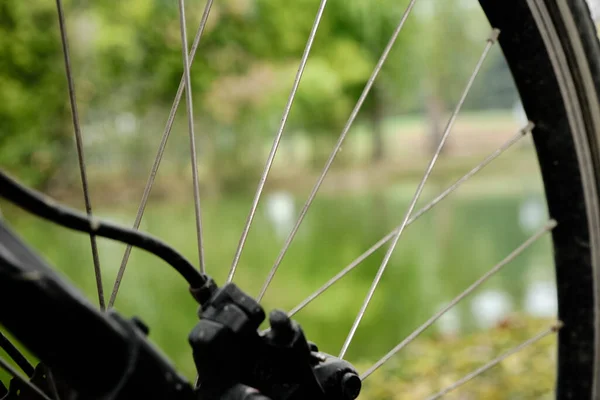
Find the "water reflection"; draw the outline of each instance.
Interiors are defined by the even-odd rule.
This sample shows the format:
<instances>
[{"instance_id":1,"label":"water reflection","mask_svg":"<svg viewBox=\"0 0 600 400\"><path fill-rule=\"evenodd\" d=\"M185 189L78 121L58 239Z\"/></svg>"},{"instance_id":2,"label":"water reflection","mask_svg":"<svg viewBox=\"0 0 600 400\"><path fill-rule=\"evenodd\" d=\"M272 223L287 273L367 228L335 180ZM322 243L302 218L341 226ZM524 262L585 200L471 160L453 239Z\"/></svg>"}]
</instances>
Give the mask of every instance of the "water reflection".
<instances>
[{"instance_id":1,"label":"water reflection","mask_svg":"<svg viewBox=\"0 0 600 400\"><path fill-rule=\"evenodd\" d=\"M282 191L267 194L265 204L266 202L266 214L268 219L275 231L277 236L280 240L284 240L286 238L293 227L296 218L295 211L294 199L291 193Z\"/></svg>"},{"instance_id":2,"label":"water reflection","mask_svg":"<svg viewBox=\"0 0 600 400\"><path fill-rule=\"evenodd\" d=\"M500 324L515 311L514 300L508 292L497 289L491 289L482 292L474 297L469 306L469 310L478 329L488 329ZM532 281L527 287L524 300L523 311L528 315L541 318L551 318L557 316L557 296L556 285L550 281ZM465 323L467 319L463 316L458 308L450 310L437 321L437 332L444 336L456 336L465 331Z\"/></svg>"},{"instance_id":3,"label":"water reflection","mask_svg":"<svg viewBox=\"0 0 600 400\"><path fill-rule=\"evenodd\" d=\"M524 232L534 232L543 224L546 219L547 212L545 203L538 197L529 197L520 204L519 211L519 224Z\"/></svg>"},{"instance_id":4,"label":"water reflection","mask_svg":"<svg viewBox=\"0 0 600 400\"><path fill-rule=\"evenodd\" d=\"M546 281L541 281L537 282L533 282L529 285L525 301L525 309L529 315L539 317L553 317L557 315L557 290L554 282Z\"/></svg>"},{"instance_id":5,"label":"water reflection","mask_svg":"<svg viewBox=\"0 0 600 400\"><path fill-rule=\"evenodd\" d=\"M470 305L471 311L479 328L483 329L487 329L497 325L502 320L508 316L514 309L513 301L508 293L500 290L495 289L485 291L480 294L475 296Z\"/></svg>"},{"instance_id":6,"label":"water reflection","mask_svg":"<svg viewBox=\"0 0 600 400\"><path fill-rule=\"evenodd\" d=\"M455 308L450 310L446 313L438 320L437 325L437 331L444 336L455 336L462 332L462 324L459 311Z\"/></svg>"},{"instance_id":7,"label":"water reflection","mask_svg":"<svg viewBox=\"0 0 600 400\"><path fill-rule=\"evenodd\" d=\"M541 226L545 217L542 196L498 196L456 196L440 205L406 229L349 351L349 357L361 359L374 357L386 352L531 236L530 229ZM347 196L324 195L316 200L263 302L267 310L274 308L290 309L370 247L400 222L411 193L401 197L394 188L388 191ZM451 335L485 328L497 323L512 312L526 312L534 316L553 316L556 309L550 241L547 237L530 248L439 321L431 331ZM157 260L134 250L116 307L126 315L138 315L154 328L152 338L178 365L194 367L190 360L183 358L187 352L186 343L173 341L173 330L185 334L195 322L195 307L179 278ZM337 352L355 317L385 252L385 245L339 283L295 316L307 333L324 351ZM268 194L251 230L235 282L252 294L257 293L280 248L275 242L285 239L297 217L297 202L288 191ZM88 238L29 218L8 218L28 241L83 289L93 302L95 297ZM218 282L223 282L241 229L246 218L250 199L234 199L225 201L203 203L208 269ZM193 220L193 205L174 207L166 204L149 210L144 219L144 229L166 239L191 259L197 256ZM113 277L124 249L111 242L101 241L101 256L108 281ZM118 213L102 210L101 215L124 221L132 220L136 213L133 209ZM164 324L167 314L169 329L160 329Z\"/></svg>"}]
</instances>

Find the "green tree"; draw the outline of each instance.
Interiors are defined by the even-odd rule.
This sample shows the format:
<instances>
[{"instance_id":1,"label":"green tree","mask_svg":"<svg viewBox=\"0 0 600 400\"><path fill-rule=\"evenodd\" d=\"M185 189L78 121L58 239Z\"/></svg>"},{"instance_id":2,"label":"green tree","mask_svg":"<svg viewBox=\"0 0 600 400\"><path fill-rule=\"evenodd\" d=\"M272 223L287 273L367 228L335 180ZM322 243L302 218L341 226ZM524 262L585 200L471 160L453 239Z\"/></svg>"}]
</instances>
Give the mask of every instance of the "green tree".
<instances>
[{"instance_id":1,"label":"green tree","mask_svg":"<svg viewBox=\"0 0 600 400\"><path fill-rule=\"evenodd\" d=\"M71 144L70 118L63 63L60 54L60 41L57 29L57 18L54 3L50 2L27 3L16 0L5 0L0 5L0 100L0 163L2 167L19 175L27 183L44 187L56 173Z\"/></svg>"},{"instance_id":2,"label":"green tree","mask_svg":"<svg viewBox=\"0 0 600 400\"><path fill-rule=\"evenodd\" d=\"M473 23L482 19L480 10L466 5L459 1L448 1L436 3L434 7L422 14L420 23L421 27L422 49L422 61L426 75L425 100L432 150L437 147L445 126L445 116L448 110L453 109L459 98L473 69L475 62L485 43L485 30Z\"/></svg>"},{"instance_id":3,"label":"green tree","mask_svg":"<svg viewBox=\"0 0 600 400\"><path fill-rule=\"evenodd\" d=\"M288 131L303 131L314 137L318 144L324 138L330 140L339 134L383 50L399 21L407 2L380 1L374 4L353 0L345 2L330 2L327 6L295 102L288 125ZM246 109L248 118L265 120L272 129L278 121L319 4L317 0L305 0L293 2L278 2L264 0L256 2L247 15L247 30L235 40L223 41L221 51L227 54L229 48L245 49L247 68L235 70L233 79L222 76L217 80L205 101L222 118L226 115L230 123L247 125L247 120L240 117L239 110ZM411 30L415 27L409 23L397 42L382 73L364 105L359 119L370 121L374 140L374 159L383 156L382 120L386 112L383 105L396 101L400 108L415 100L410 94L416 85L411 72L412 49L410 43ZM255 93L240 90L242 86L255 87ZM255 73L256 67L263 68L264 74ZM259 85L252 78L264 79ZM239 90L230 90L233 85Z\"/></svg>"},{"instance_id":4,"label":"green tree","mask_svg":"<svg viewBox=\"0 0 600 400\"><path fill-rule=\"evenodd\" d=\"M292 2L264 0L224 0L215 3L192 69L195 117L200 151L213 176L238 173L253 174L260 169L264 158L265 140L272 137L277 127L320 0L300 0ZM74 73L84 137L92 153L115 142L124 150L128 139L135 150L129 160L141 172L147 158L149 167L153 152L146 149L158 144L162 123L150 132L137 131L130 139L120 137L113 126L120 113L134 113L139 119L151 114L158 122L164 112L164 120L180 81L182 71L178 11L176 5L166 0L133 0L126 2L65 2ZM35 183L44 184L57 172L73 149L72 135L55 8L51 3L27 7L15 0L2 3L2 70L0 76L2 98L11 99L0 106L2 141L3 166L28 172ZM319 142L330 141L338 135L408 2L399 5L389 0L367 5L358 0L328 3L289 121L286 136L303 131ZM389 111L396 113L415 101L411 94L415 85L411 70L413 25L408 23L358 118L369 123L373 132L375 160L383 155L382 119ZM204 1L188 0L187 10L190 44L202 14ZM187 145L186 134L171 137L177 147ZM114 128L98 130L85 124L100 124ZM180 106L179 119L184 117L184 106ZM394 109L384 107L395 102Z\"/></svg>"},{"instance_id":5,"label":"green tree","mask_svg":"<svg viewBox=\"0 0 600 400\"><path fill-rule=\"evenodd\" d=\"M371 2L352 0L351 1L336 3L330 11L335 17L336 32L339 42L332 44L342 51L340 57L353 53L343 50L341 43L346 42L356 47L356 53L363 57L368 68L356 70L355 64L348 59L339 65L346 70L346 91L352 99L358 99L372 71L405 13L409 1L400 1L382 0ZM414 93L418 91L417 69L414 60L419 50L415 37L417 25L410 18L404 25L381 72L363 106L363 118L369 123L372 136L372 161L380 161L384 156L383 119L390 114L397 114L413 108L417 99Z\"/></svg>"}]
</instances>

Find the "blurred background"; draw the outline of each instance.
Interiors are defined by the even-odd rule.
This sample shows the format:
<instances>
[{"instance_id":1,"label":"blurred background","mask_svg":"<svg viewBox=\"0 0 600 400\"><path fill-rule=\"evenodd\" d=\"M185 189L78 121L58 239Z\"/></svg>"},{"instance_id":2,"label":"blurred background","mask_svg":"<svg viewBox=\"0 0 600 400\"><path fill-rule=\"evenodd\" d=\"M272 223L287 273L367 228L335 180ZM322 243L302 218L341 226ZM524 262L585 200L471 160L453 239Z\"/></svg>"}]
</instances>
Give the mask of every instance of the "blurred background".
<instances>
[{"instance_id":1,"label":"blurred background","mask_svg":"<svg viewBox=\"0 0 600 400\"><path fill-rule=\"evenodd\" d=\"M362 109L263 302L266 308L290 309L398 225L483 48L491 29L475 0L421 0L415 8ZM214 4L191 71L207 268L220 284L225 279L320 1L218 0ZM93 208L98 216L131 226L183 72L177 4L166 0L94 1L64 0ZM363 367L371 364L543 225L547 217L541 178L529 136L406 230L347 356ZM257 294L369 76L404 11L407 1L329 1L266 188L234 281L251 294ZM84 209L54 1L3 0L0 4L0 166L24 182L73 207ZM557 313L550 241L545 238L427 331L422 339L372 378L362 398L417 398L428 395L546 325ZM495 46L478 77L416 209L424 205L514 135L527 121L500 49ZM182 280L155 258L134 249L115 307L127 316L138 315L151 326L151 337L189 378L195 374L186 336L196 322L195 306ZM197 260L189 144L185 108L182 100L141 227L167 241L192 260ZM363 262L361 266L295 317L322 350L337 355L386 250L380 250ZM97 304L88 238L34 219L0 201L3 216L40 253ZM553 390L553 343L550 338L539 347L516 357L508 369L501 367L463 390L456 398L540 398ZM105 291L110 293L125 247L102 239L99 243ZM189 42L194 37L204 9L204 0L186 1Z\"/></svg>"}]
</instances>

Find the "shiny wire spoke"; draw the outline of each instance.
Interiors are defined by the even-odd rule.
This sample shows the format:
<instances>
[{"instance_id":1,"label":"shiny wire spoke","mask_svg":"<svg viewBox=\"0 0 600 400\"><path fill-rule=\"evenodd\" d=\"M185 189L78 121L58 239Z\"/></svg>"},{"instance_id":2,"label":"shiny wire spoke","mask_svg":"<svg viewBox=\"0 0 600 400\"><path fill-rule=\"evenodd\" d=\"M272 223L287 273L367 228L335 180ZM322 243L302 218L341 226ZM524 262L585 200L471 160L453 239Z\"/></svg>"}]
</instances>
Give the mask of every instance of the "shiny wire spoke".
<instances>
[{"instance_id":1,"label":"shiny wire spoke","mask_svg":"<svg viewBox=\"0 0 600 400\"><path fill-rule=\"evenodd\" d=\"M556 227L556 221L550 220L545 226L518 247L511 253L470 286L457 296L449 303L413 332L365 372L361 375L361 379L365 379L380 367L388 361L396 354L413 341L440 318L484 283L506 266L547 233Z\"/></svg>"},{"instance_id":2,"label":"shiny wire spoke","mask_svg":"<svg viewBox=\"0 0 600 400\"><path fill-rule=\"evenodd\" d=\"M228 283L232 281L252 223L257 210L258 204L266 181L277 152L281 138L287 122L297 91L308 59L327 1L328 0L321 0L321 2L312 26L295 78L294 83L284 110L283 115L263 172L260 179L255 196L252 203L250 212L248 216L237 248L234 257L227 280Z\"/></svg>"},{"instance_id":3,"label":"shiny wire spoke","mask_svg":"<svg viewBox=\"0 0 600 400\"><path fill-rule=\"evenodd\" d=\"M380 281L392 255L403 232L426 183L447 140L455 121L478 74L493 45L497 41L499 30L494 29L488 39L485 48L476 65L472 73L457 105L454 110L448 122L438 146L418 186L407 210L400 226L396 232L380 266L358 314L342 347L339 357L342 358L345 354L351 342Z\"/></svg>"},{"instance_id":4,"label":"shiny wire spoke","mask_svg":"<svg viewBox=\"0 0 600 400\"><path fill-rule=\"evenodd\" d=\"M202 235L201 211L199 190L197 158L195 136L194 131L192 93L189 64L188 47L185 14L185 5L184 0L178 0L179 9L180 31L183 62L184 86L185 86L188 129L190 142L191 162L193 182L194 199L195 217L198 246L199 263L201 272L205 274L205 266Z\"/></svg>"},{"instance_id":5,"label":"shiny wire spoke","mask_svg":"<svg viewBox=\"0 0 600 400\"><path fill-rule=\"evenodd\" d=\"M412 11L415 5L417 0L411 0L403 14L400 21L386 46L364 88L345 125L324 167L299 215L294 227L288 236L280 252L265 281L257 298L258 302L262 300L280 265L313 201L331 166L357 116L392 49L405 23Z\"/></svg>"},{"instance_id":6,"label":"shiny wire spoke","mask_svg":"<svg viewBox=\"0 0 600 400\"><path fill-rule=\"evenodd\" d=\"M531 122L525 127L487 157L479 164L459 179L440 194L434 199L414 214L407 223L407 226L411 224L442 201L446 197L458 189L463 183L467 181L498 157L532 131L534 126ZM291 310L288 315L291 317L301 310L325 292L332 286L357 267L367 258L393 238L401 226L399 226L382 238L323 285Z\"/></svg>"},{"instance_id":7,"label":"shiny wire spoke","mask_svg":"<svg viewBox=\"0 0 600 400\"><path fill-rule=\"evenodd\" d=\"M434 395L429 397L427 400L435 400L440 398L475 378L494 367L507 358L517 353L551 335L557 332L562 328L563 324L560 321L549 328L541 332L535 336L517 346L487 363L481 367L457 381Z\"/></svg>"},{"instance_id":8,"label":"shiny wire spoke","mask_svg":"<svg viewBox=\"0 0 600 400\"><path fill-rule=\"evenodd\" d=\"M56 400L60 400L60 397L54 376L51 369L46 366L46 372L47 380L50 390L52 393L53 398Z\"/></svg>"},{"instance_id":9,"label":"shiny wire spoke","mask_svg":"<svg viewBox=\"0 0 600 400\"><path fill-rule=\"evenodd\" d=\"M64 15L62 0L56 0L56 4L60 31L63 54L65 66L65 73L67 81L72 119L74 130L79 167L82 184L84 201L87 214L92 216L92 207L89 192L81 129L77 106L74 80L72 74L68 40ZM105 302L101 271L96 236L90 232L90 239L99 305L101 310L105 310Z\"/></svg>"},{"instance_id":10,"label":"shiny wire spoke","mask_svg":"<svg viewBox=\"0 0 600 400\"><path fill-rule=\"evenodd\" d=\"M21 374L7 362L4 358L0 357L0 367L6 371L12 376L37 394L41 398L45 400L50 400L50 398L41 390L36 386L29 381L26 377Z\"/></svg>"},{"instance_id":11,"label":"shiny wire spoke","mask_svg":"<svg viewBox=\"0 0 600 400\"><path fill-rule=\"evenodd\" d=\"M167 142L171 132L175 117L177 111L182 97L185 86L185 80L183 74L178 89L170 111L157 153L154 160L142 197L133 226L134 229L138 230L149 198L150 193L166 147ZM206 4L200 24L195 36L189 56L191 69L196 53L198 47L206 26L214 0L208 0ZM123 276L132 250L132 246L128 245L123 256L112 291L108 306L112 307L116 299Z\"/></svg>"}]
</instances>

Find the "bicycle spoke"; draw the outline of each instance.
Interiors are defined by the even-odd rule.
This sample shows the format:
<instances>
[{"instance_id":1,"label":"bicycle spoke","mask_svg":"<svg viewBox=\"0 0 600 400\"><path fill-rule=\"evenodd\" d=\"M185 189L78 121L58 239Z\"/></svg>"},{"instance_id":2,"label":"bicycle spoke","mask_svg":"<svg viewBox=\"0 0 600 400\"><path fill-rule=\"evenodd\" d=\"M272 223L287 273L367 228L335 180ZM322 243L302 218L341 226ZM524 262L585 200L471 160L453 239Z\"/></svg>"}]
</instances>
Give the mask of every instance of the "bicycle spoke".
<instances>
[{"instance_id":1,"label":"bicycle spoke","mask_svg":"<svg viewBox=\"0 0 600 400\"><path fill-rule=\"evenodd\" d=\"M428 400L433 400L438 399L468 382L492 368L507 358L538 342L546 337L559 331L562 327L562 323L559 321L554 325L512 349L492 360L486 364L447 387L436 394L428 398Z\"/></svg>"},{"instance_id":2,"label":"bicycle spoke","mask_svg":"<svg viewBox=\"0 0 600 400\"><path fill-rule=\"evenodd\" d=\"M6 371L16 379L20 381L25 385L32 390L44 400L51 400L48 396L36 386L31 383L27 378L22 375L7 362L4 358L0 357L0 367Z\"/></svg>"},{"instance_id":3,"label":"bicycle spoke","mask_svg":"<svg viewBox=\"0 0 600 400\"><path fill-rule=\"evenodd\" d=\"M65 66L65 72L68 85L69 98L75 137L78 160L82 184L84 201L87 214L92 216L92 208L89 193L81 130L76 100L75 86L72 73L68 41L66 30L62 0L56 0L57 11L61 38L63 54ZM101 271L99 258L96 237L93 233L90 233L90 239L99 304L101 310L105 310L105 302Z\"/></svg>"},{"instance_id":4,"label":"bicycle spoke","mask_svg":"<svg viewBox=\"0 0 600 400\"><path fill-rule=\"evenodd\" d=\"M200 201L197 160L195 137L194 131L192 93L190 78L190 74L187 37L185 15L185 0L178 0L179 10L180 28L183 62L184 78L186 97L186 103L188 126L188 130L190 142L191 160L193 182L195 215L200 271L205 274L205 266L202 235L202 229Z\"/></svg>"},{"instance_id":5,"label":"bicycle spoke","mask_svg":"<svg viewBox=\"0 0 600 400\"><path fill-rule=\"evenodd\" d=\"M435 314L383 357L365 372L361 375L361 379L365 379L394 356L396 354L413 341L428 328L462 300L497 273L503 268L510 263L528 248L547 233L556 227L556 221L551 220L541 229L527 240L475 282L456 297L447 305Z\"/></svg>"},{"instance_id":6,"label":"bicycle spoke","mask_svg":"<svg viewBox=\"0 0 600 400\"><path fill-rule=\"evenodd\" d=\"M453 125L480 70L491 48L496 43L499 33L495 28L488 39L484 50L471 75L458 103L449 120L443 134L438 146L421 180L406 212L403 220L399 228L395 234L390 245L378 270L361 308L341 349L339 357L342 358L345 354L351 342L362 319L393 253L408 221L427 181L452 129Z\"/></svg>"},{"instance_id":7,"label":"bicycle spoke","mask_svg":"<svg viewBox=\"0 0 600 400\"><path fill-rule=\"evenodd\" d=\"M46 374L48 383L54 399L56 400L60 400L60 396L59 395L58 390L54 376L51 370L51 369L46 366Z\"/></svg>"},{"instance_id":8,"label":"bicycle spoke","mask_svg":"<svg viewBox=\"0 0 600 400\"><path fill-rule=\"evenodd\" d=\"M29 362L26 358L7 337L0 332L0 349L4 350L6 353L17 365L26 375L30 377L33 376L35 370L33 366Z\"/></svg>"},{"instance_id":9,"label":"bicycle spoke","mask_svg":"<svg viewBox=\"0 0 600 400\"><path fill-rule=\"evenodd\" d=\"M282 261L313 201L331 166L358 114L375 81L390 53L404 25L415 5L417 0L411 0L403 14L400 21L385 48L363 90L346 123L327 161L321 174L317 180L309 196L300 213L295 225L286 240L282 249L279 254L266 279L257 298L258 302L262 300Z\"/></svg>"},{"instance_id":10,"label":"bicycle spoke","mask_svg":"<svg viewBox=\"0 0 600 400\"><path fill-rule=\"evenodd\" d=\"M468 172L429 203L414 214L406 224L410 225L420 217L438 204L445 198L456 190L463 184L511 147L527 134L531 132L534 126L532 122L529 124L487 157L479 164ZM367 258L393 238L401 226L398 226L363 253L342 270L290 311L288 315L291 317L301 310L362 263Z\"/></svg>"},{"instance_id":11,"label":"bicycle spoke","mask_svg":"<svg viewBox=\"0 0 600 400\"><path fill-rule=\"evenodd\" d=\"M182 76L176 95L171 108L158 150L153 163L142 197L133 226L137 230L139 228L156 175L159 168L174 121L183 93L185 85L184 77ZM190 61L190 68L193 63L196 53L198 47L206 26L214 0L208 0L206 4L200 24L193 42L189 57ZM109 300L108 307L112 307L114 304L132 250L132 246L128 245L123 256L112 291L111 296Z\"/></svg>"},{"instance_id":12,"label":"bicycle spoke","mask_svg":"<svg viewBox=\"0 0 600 400\"><path fill-rule=\"evenodd\" d=\"M228 283L232 281L252 223L258 206L263 189L277 152L282 135L284 130L295 98L313 43L315 37L327 2L327 0L321 0L319 8L309 35L299 67L296 74L292 89L285 107L283 115L263 172L260 179L255 196L252 203L250 212L248 216L237 248L234 257L227 280Z\"/></svg>"}]
</instances>

